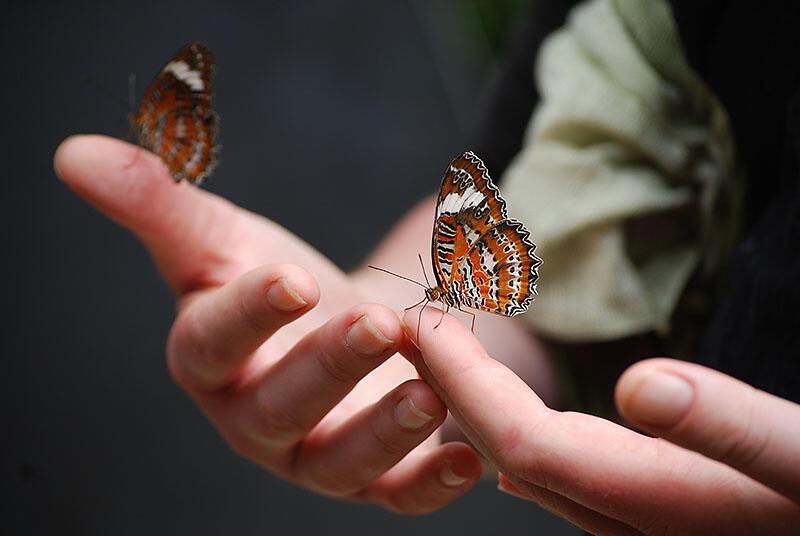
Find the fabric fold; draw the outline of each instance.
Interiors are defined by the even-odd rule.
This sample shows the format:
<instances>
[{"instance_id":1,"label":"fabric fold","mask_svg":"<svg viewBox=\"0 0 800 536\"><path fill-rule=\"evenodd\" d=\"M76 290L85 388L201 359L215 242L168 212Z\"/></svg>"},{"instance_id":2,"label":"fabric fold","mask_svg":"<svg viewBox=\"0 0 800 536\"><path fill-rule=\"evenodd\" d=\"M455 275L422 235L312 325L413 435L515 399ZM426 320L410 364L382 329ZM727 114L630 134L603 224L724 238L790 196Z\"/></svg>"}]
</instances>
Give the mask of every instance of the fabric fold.
<instances>
[{"instance_id":1,"label":"fabric fold","mask_svg":"<svg viewBox=\"0 0 800 536\"><path fill-rule=\"evenodd\" d=\"M539 296L527 317L541 334L566 342L609 340L653 330L668 334L671 315L687 282L700 265L713 274L735 230L737 192L741 187L727 115L717 100L687 64L668 4L653 0L590 0L573 9L565 26L542 44L535 69L541 100L529 124L523 148L510 165L502 180L511 215L524 221L532 229L541 258Z\"/></svg>"}]
</instances>

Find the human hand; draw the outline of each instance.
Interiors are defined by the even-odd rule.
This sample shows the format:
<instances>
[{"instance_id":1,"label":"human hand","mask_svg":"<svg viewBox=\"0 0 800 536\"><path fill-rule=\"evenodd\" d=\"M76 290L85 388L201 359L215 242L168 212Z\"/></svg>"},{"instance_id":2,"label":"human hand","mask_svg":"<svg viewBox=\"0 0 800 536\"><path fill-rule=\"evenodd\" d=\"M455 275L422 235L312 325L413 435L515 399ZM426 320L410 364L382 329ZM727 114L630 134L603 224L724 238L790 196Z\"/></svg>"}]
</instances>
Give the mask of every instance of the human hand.
<instances>
[{"instance_id":1,"label":"human hand","mask_svg":"<svg viewBox=\"0 0 800 536\"><path fill-rule=\"evenodd\" d=\"M375 502L395 511L417 514L438 509L470 489L481 473L476 452L463 443L440 444L435 432L446 416L446 407L403 359L393 356L405 339L396 313L383 306L365 303L352 281L321 254L275 223L239 208L213 194L184 183L175 185L159 158L132 145L100 136L77 136L64 141L55 155L55 170L72 190L141 239L177 298L178 313L167 344L168 366L174 380L191 396L235 451L290 482L329 496Z\"/></svg>"},{"instance_id":2,"label":"human hand","mask_svg":"<svg viewBox=\"0 0 800 536\"><path fill-rule=\"evenodd\" d=\"M419 349L407 350L423 378L434 388L473 443L500 470L500 490L537 503L594 534L778 534L797 533L800 523L800 407L704 367L671 359L653 359L633 365L619 380L616 395L620 412L634 423L660 437L651 438L592 415L551 410L512 372L489 356L463 325L446 314L439 328L433 329L441 314L429 307L421 318ZM403 317L407 335L416 336L418 311L411 310Z\"/></svg>"}]
</instances>

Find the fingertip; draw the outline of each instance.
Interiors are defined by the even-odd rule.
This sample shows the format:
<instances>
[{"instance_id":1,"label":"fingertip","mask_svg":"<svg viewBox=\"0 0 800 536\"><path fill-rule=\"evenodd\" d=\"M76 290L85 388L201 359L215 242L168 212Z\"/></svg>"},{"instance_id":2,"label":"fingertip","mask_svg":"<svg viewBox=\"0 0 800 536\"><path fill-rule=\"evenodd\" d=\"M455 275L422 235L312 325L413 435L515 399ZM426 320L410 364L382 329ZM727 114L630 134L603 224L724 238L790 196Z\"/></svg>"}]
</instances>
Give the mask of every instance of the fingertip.
<instances>
[{"instance_id":1,"label":"fingertip","mask_svg":"<svg viewBox=\"0 0 800 536\"><path fill-rule=\"evenodd\" d=\"M412 345L418 347L417 334L417 329L418 321L417 316L419 313L416 307L408 310L404 311L401 321L402 328Z\"/></svg>"},{"instance_id":2,"label":"fingertip","mask_svg":"<svg viewBox=\"0 0 800 536\"><path fill-rule=\"evenodd\" d=\"M296 283L289 282L286 278L282 277L270 282L267 289L266 297L273 310L282 313L293 313L308 306L308 302L302 296L301 292L295 291Z\"/></svg>"},{"instance_id":3,"label":"fingertip","mask_svg":"<svg viewBox=\"0 0 800 536\"><path fill-rule=\"evenodd\" d=\"M469 487L475 484L481 477L483 470L483 466L480 457L474 449L465 443L455 442L444 445L447 449L445 455L446 457L445 462L440 474L443 484L448 487L463 487L469 483Z\"/></svg>"},{"instance_id":4,"label":"fingertip","mask_svg":"<svg viewBox=\"0 0 800 536\"><path fill-rule=\"evenodd\" d=\"M80 145L81 141L85 136L76 134L65 138L58 146L55 151L53 159L53 165L56 176L63 181L65 180L65 176L64 171L69 169L74 152L75 147Z\"/></svg>"},{"instance_id":5,"label":"fingertip","mask_svg":"<svg viewBox=\"0 0 800 536\"><path fill-rule=\"evenodd\" d=\"M376 344L382 344L390 347L395 351L403 341L404 334L399 317L394 311L384 305L373 303L366 303L351 308L347 314L347 323L350 329L358 324L363 328L362 333L374 339Z\"/></svg>"},{"instance_id":6,"label":"fingertip","mask_svg":"<svg viewBox=\"0 0 800 536\"><path fill-rule=\"evenodd\" d=\"M316 306L320 297L319 287L314 277L304 269L298 266L289 264L267 266L260 268L262 281L260 287L265 289L263 295L271 308L280 314L295 313L309 310Z\"/></svg>"},{"instance_id":7,"label":"fingertip","mask_svg":"<svg viewBox=\"0 0 800 536\"><path fill-rule=\"evenodd\" d=\"M456 319L452 315L445 313L438 307L428 304L415 307L404 312L402 319L402 327L412 343L418 347L423 344L439 340L438 337L450 337L460 330L464 331L466 328Z\"/></svg>"},{"instance_id":8,"label":"fingertip","mask_svg":"<svg viewBox=\"0 0 800 536\"><path fill-rule=\"evenodd\" d=\"M623 416L633 422L651 428L662 429L674 426L686 415L695 397L694 388L691 382L675 370L663 366L665 360L653 360L635 364L625 371L617 383L615 390L615 399L618 409Z\"/></svg>"},{"instance_id":9,"label":"fingertip","mask_svg":"<svg viewBox=\"0 0 800 536\"><path fill-rule=\"evenodd\" d=\"M402 397L406 397L411 400L416 411L432 417L439 424L444 421L447 415L447 407L429 385L424 380L412 379L405 382L398 391Z\"/></svg>"},{"instance_id":10,"label":"fingertip","mask_svg":"<svg viewBox=\"0 0 800 536\"><path fill-rule=\"evenodd\" d=\"M380 328L378 328L368 314L363 314L348 325L345 335L345 344L352 352L362 357L370 358L388 354L393 353L396 344L392 339L388 338Z\"/></svg>"},{"instance_id":11,"label":"fingertip","mask_svg":"<svg viewBox=\"0 0 800 536\"><path fill-rule=\"evenodd\" d=\"M162 161L150 152L120 140L100 135L74 135L64 140L56 150L54 157L54 168L58 177L78 195L122 225L140 231L170 217L176 211L171 199L182 188L176 188Z\"/></svg>"},{"instance_id":12,"label":"fingertip","mask_svg":"<svg viewBox=\"0 0 800 536\"><path fill-rule=\"evenodd\" d=\"M393 511L410 515L425 515L440 509L466 493L479 481L482 473L481 461L477 453L468 444L457 442L443 444L420 457L408 457L375 482L360 497L382 504Z\"/></svg>"},{"instance_id":13,"label":"fingertip","mask_svg":"<svg viewBox=\"0 0 800 536\"><path fill-rule=\"evenodd\" d=\"M126 142L106 136L94 134L75 134L64 139L56 149L54 156L54 169L59 178L69 183L79 182L86 175L93 177L100 174L107 174L109 170L120 162L125 162L123 156L131 157L138 148Z\"/></svg>"},{"instance_id":14,"label":"fingertip","mask_svg":"<svg viewBox=\"0 0 800 536\"><path fill-rule=\"evenodd\" d=\"M293 265L259 266L258 267L184 304L170 334L168 345L168 363L173 376L179 384L190 390L208 392L226 387L255 350L279 329L312 309L319 300L319 291L314 277L303 269Z\"/></svg>"}]
</instances>

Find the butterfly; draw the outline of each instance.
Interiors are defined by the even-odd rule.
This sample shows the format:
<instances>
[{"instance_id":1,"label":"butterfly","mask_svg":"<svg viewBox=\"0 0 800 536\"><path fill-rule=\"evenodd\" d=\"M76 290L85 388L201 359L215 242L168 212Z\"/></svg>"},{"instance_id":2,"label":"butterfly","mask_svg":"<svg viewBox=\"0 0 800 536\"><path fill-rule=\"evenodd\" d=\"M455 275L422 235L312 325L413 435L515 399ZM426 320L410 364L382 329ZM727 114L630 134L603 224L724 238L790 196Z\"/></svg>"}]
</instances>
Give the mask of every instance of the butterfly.
<instances>
[{"instance_id":1,"label":"butterfly","mask_svg":"<svg viewBox=\"0 0 800 536\"><path fill-rule=\"evenodd\" d=\"M450 162L443 177L436 206L431 249L435 286L430 285L423 266L423 272L427 285L399 275L425 288L425 297L410 309L424 302L423 309L429 302L437 301L446 305L442 317L452 306L472 316L472 330L474 331L475 315L461 308L465 307L511 317L527 311L535 296L538 277L538 268L542 262L534 253L535 245L530 238L530 233L521 222L507 217L506 203L493 183L484 162L470 150ZM396 275L381 268L370 266L375 269Z\"/></svg>"},{"instance_id":2,"label":"butterfly","mask_svg":"<svg viewBox=\"0 0 800 536\"><path fill-rule=\"evenodd\" d=\"M217 140L219 118L211 107L213 95L212 81L215 69L214 56L207 46L199 42L193 42L182 47L166 64L150 84L144 94L138 111L129 118L133 128L137 130L140 144L160 157L176 182L186 180L194 184L200 184L210 175L218 163L219 146Z\"/></svg>"}]
</instances>

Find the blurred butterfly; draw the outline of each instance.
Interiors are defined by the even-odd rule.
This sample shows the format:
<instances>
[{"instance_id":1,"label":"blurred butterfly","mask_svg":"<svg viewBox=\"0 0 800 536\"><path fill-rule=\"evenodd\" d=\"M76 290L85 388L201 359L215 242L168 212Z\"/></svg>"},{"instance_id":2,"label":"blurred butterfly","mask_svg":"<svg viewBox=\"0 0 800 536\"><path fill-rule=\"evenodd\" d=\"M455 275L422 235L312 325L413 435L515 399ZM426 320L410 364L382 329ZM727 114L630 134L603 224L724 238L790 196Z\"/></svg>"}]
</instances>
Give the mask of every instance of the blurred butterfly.
<instances>
[{"instance_id":1,"label":"blurred butterfly","mask_svg":"<svg viewBox=\"0 0 800 536\"><path fill-rule=\"evenodd\" d=\"M432 261L436 286L431 286L423 268L423 272L427 285L398 275L425 288L425 297L410 309L424 302L423 309L431 301L441 301L446 307L445 313L453 306L472 316L472 328L474 332L475 315L461 308L465 307L511 317L527 311L536 293L537 270L542 262L534 253L535 246L522 222L507 218L506 203L493 183L482 160L470 151L452 160L445 172L437 201L432 240ZM375 269L395 275L387 270L371 266Z\"/></svg>"},{"instance_id":2,"label":"blurred butterfly","mask_svg":"<svg viewBox=\"0 0 800 536\"><path fill-rule=\"evenodd\" d=\"M194 184L200 184L210 175L218 163L219 146L216 141L219 121L217 114L211 107L213 95L212 86L215 65L213 53L203 43L195 42L183 46L158 73L145 92L138 111L130 116L131 125L138 131L140 144L160 157L176 182L186 180Z\"/></svg>"}]
</instances>

